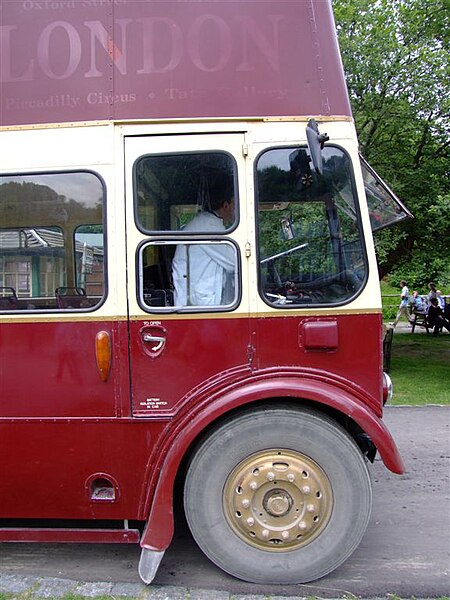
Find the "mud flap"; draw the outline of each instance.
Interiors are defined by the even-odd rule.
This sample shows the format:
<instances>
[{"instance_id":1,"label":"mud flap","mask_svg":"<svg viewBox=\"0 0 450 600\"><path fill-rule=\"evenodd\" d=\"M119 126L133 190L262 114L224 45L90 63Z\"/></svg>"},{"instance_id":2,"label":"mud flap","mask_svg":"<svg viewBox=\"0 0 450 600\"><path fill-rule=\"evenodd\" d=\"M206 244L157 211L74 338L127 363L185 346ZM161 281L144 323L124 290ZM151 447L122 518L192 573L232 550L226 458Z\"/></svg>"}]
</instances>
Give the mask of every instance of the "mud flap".
<instances>
[{"instance_id":1,"label":"mud flap","mask_svg":"<svg viewBox=\"0 0 450 600\"><path fill-rule=\"evenodd\" d=\"M140 577L144 583L149 584L153 581L161 561L164 555L164 551L160 551L152 550L146 548L142 548L138 569L138 572Z\"/></svg>"}]
</instances>

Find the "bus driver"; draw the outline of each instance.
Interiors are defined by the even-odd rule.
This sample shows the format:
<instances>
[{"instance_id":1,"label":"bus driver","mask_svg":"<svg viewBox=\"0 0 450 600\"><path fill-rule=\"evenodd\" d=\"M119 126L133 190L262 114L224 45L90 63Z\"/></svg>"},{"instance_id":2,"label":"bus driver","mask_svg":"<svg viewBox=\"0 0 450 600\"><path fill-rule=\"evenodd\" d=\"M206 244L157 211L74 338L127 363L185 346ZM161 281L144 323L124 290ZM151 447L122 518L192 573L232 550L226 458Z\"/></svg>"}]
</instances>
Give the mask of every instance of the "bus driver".
<instances>
[{"instance_id":1,"label":"bus driver","mask_svg":"<svg viewBox=\"0 0 450 600\"><path fill-rule=\"evenodd\" d=\"M235 253L231 245L214 243L196 244L178 244L172 264L172 272L174 288L174 306L186 306L223 305L232 302L234 296L233 287L233 277L235 270ZM227 224L233 223L234 217L234 197L226 196L218 196L210 200L210 210L201 210L183 229L187 232L224 232Z\"/></svg>"}]
</instances>

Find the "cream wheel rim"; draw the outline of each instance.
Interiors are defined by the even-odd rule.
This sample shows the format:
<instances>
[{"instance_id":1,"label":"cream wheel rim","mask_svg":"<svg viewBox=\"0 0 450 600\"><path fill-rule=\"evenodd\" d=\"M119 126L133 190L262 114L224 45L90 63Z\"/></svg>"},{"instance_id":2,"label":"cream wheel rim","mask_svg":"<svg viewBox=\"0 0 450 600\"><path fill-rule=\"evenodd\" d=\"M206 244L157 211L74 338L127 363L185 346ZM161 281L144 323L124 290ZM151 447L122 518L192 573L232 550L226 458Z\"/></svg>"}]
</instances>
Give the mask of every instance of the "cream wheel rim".
<instances>
[{"instance_id":1,"label":"cream wheel rim","mask_svg":"<svg viewBox=\"0 0 450 600\"><path fill-rule=\"evenodd\" d=\"M333 503L332 489L327 476L317 463L303 454L285 449L271 449L257 452L238 464L228 477L224 487L223 502L224 511L227 521L236 534L247 543L260 549L274 551L291 551L309 543L323 531L330 519Z\"/></svg>"}]
</instances>

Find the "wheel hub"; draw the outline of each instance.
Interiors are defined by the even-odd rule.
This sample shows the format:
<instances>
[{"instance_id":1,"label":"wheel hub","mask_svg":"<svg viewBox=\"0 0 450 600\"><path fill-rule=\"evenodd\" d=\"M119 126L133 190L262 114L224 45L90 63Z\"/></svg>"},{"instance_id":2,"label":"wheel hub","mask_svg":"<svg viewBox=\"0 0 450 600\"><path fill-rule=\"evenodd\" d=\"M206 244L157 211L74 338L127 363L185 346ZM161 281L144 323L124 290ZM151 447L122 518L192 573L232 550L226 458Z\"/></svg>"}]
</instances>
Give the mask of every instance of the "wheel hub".
<instances>
[{"instance_id":1,"label":"wheel hub","mask_svg":"<svg viewBox=\"0 0 450 600\"><path fill-rule=\"evenodd\" d=\"M224 487L223 502L225 516L229 524L238 536L246 542L261 549L273 551L286 551L295 549L310 542L321 533L327 524L331 515L333 500L332 491L328 478L318 464L303 454L283 449L272 449L258 452L250 456L239 464L230 474Z\"/></svg>"},{"instance_id":2,"label":"wheel hub","mask_svg":"<svg viewBox=\"0 0 450 600\"><path fill-rule=\"evenodd\" d=\"M288 513L292 506L293 500L291 496L285 490L281 489L277 489L272 491L267 492L263 500L263 505L268 514L272 516L277 517L283 516Z\"/></svg>"}]
</instances>

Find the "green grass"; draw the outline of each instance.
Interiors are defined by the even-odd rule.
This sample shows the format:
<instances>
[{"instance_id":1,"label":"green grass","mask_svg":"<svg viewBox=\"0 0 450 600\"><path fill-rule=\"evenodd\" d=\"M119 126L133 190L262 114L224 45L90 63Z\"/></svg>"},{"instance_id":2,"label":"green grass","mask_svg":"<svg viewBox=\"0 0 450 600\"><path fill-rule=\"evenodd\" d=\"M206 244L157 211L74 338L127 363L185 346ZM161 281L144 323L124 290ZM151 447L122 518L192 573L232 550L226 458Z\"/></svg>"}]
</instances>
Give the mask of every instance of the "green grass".
<instances>
[{"instance_id":1,"label":"green grass","mask_svg":"<svg viewBox=\"0 0 450 600\"><path fill-rule=\"evenodd\" d=\"M154 595L150 592L149 596L145 591L138 596L115 596L111 595L89 596L84 596L71 593L67 593L61 596L47 596L43 597L38 595L38 592L4 593L0 592L0 600L45 600L72 600L144 600L148 598L151 600L154 598L163 598L166 600L170 600L171 596L167 595L164 591L164 587L161 587L161 592ZM190 592L186 588L184 600L190 600L191 596ZM264 596L264 600L272 600L272 595ZM182 588L177 593L177 598L182 598L180 596ZM322 599L315 597L311 597L311 600L322 600ZM449 598L439 598L435 600L450 600ZM230 593L230 600L236 597ZM386 600L392 600L389 595ZM357 600L356 596L351 597ZM396 598L393 600L401 600Z\"/></svg>"},{"instance_id":2,"label":"green grass","mask_svg":"<svg viewBox=\"0 0 450 600\"><path fill-rule=\"evenodd\" d=\"M394 384L394 394L391 403L399 405L450 404L450 334L442 333L437 337L423 333L408 333L394 333L391 354L391 364L390 375Z\"/></svg>"},{"instance_id":3,"label":"green grass","mask_svg":"<svg viewBox=\"0 0 450 600\"><path fill-rule=\"evenodd\" d=\"M391 357L391 367L390 374L394 384L394 394L391 404L403 405L450 404L450 387L448 383L450 376L450 335L445 332L436 337L432 337L431 332L428 336L421 331L415 334L407 333L394 333ZM386 322L394 320L397 312L400 298L400 288L387 281L381 281L381 288L383 307L383 320ZM427 290L418 289L420 293L427 293ZM443 289L443 293L449 293L448 289Z\"/></svg>"}]
</instances>

